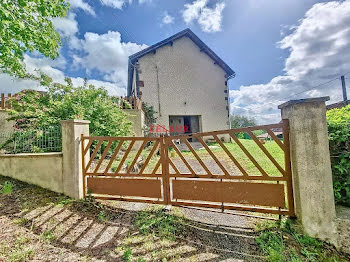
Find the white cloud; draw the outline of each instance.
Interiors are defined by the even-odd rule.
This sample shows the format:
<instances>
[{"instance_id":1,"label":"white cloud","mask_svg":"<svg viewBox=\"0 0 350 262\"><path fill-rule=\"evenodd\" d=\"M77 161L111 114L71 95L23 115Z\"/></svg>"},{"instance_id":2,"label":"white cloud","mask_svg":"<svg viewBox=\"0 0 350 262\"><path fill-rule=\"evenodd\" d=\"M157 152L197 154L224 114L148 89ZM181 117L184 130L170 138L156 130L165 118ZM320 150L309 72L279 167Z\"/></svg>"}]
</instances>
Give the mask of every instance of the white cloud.
<instances>
[{"instance_id":1,"label":"white cloud","mask_svg":"<svg viewBox=\"0 0 350 262\"><path fill-rule=\"evenodd\" d=\"M111 7L117 9L123 9L124 6L133 2L133 0L100 0L100 1L103 5ZM153 2L153 0L138 0L139 5L140 4L144 4L149 3L149 4Z\"/></svg>"},{"instance_id":2,"label":"white cloud","mask_svg":"<svg viewBox=\"0 0 350 262\"><path fill-rule=\"evenodd\" d=\"M60 33L61 37L62 37L69 42L68 48L72 49L79 49L80 47L80 42L78 38L77 39L77 34L79 30L78 28L78 24L75 18L75 14L74 13L70 13L66 16L68 17L60 18L53 18L52 21L56 30Z\"/></svg>"},{"instance_id":3,"label":"white cloud","mask_svg":"<svg viewBox=\"0 0 350 262\"><path fill-rule=\"evenodd\" d=\"M51 60L47 58L41 57L36 57L25 55L24 61L26 65L27 71L36 75L39 75L39 72L43 72L52 78L54 82L60 83L64 83L65 75L63 71L60 68L64 69L66 63L65 59L61 56L56 60ZM40 86L40 83L37 81L25 79L20 79L14 78L6 74L0 74L0 84L2 93L10 93L14 94L24 89L45 90L45 87ZM87 84L91 84L97 87L103 87L107 90L110 95L122 96L126 96L126 90L124 87L120 87L115 83L107 81L103 81L94 79L89 79ZM80 77L72 78L73 86L82 86L84 82L84 79Z\"/></svg>"},{"instance_id":4,"label":"white cloud","mask_svg":"<svg viewBox=\"0 0 350 262\"><path fill-rule=\"evenodd\" d=\"M289 57L285 60L285 74L275 77L268 84L259 84L247 86L242 86L237 90L231 90L230 95L234 100L231 104L231 110L236 114L241 114L256 117L257 120L262 123L278 121L280 118L280 113L276 106L287 100L309 97L326 96L331 96L331 100L335 102L341 99L340 79L304 93L297 94L320 84L335 78L349 71L350 65L350 0L342 2L332 2L315 4L305 15L291 33L283 38L279 43L279 47L290 51Z\"/></svg>"},{"instance_id":5,"label":"white cloud","mask_svg":"<svg viewBox=\"0 0 350 262\"><path fill-rule=\"evenodd\" d=\"M170 24L174 23L174 17L168 14L168 12L165 12L163 17L162 22L164 24Z\"/></svg>"},{"instance_id":6,"label":"white cloud","mask_svg":"<svg viewBox=\"0 0 350 262\"><path fill-rule=\"evenodd\" d=\"M118 9L122 9L124 5L125 4L130 1L128 0L101 0L101 2L103 5Z\"/></svg>"},{"instance_id":7,"label":"white cloud","mask_svg":"<svg viewBox=\"0 0 350 262\"><path fill-rule=\"evenodd\" d=\"M128 42L126 43L121 41L121 36L119 32L109 31L108 33L100 35L95 33L90 32L86 33L83 40L81 40L82 45L82 49L86 54L83 56L74 56L75 64L86 69L88 74L92 70L96 70L104 75L104 80L115 82L120 87L126 87L127 81L128 59L129 56L147 47L146 45L139 45L135 43Z\"/></svg>"},{"instance_id":8,"label":"white cloud","mask_svg":"<svg viewBox=\"0 0 350 262\"><path fill-rule=\"evenodd\" d=\"M189 4L184 5L185 8L183 12L183 17L184 21L188 24L192 23L193 21L197 21L201 28L205 32L216 32L221 31L222 17L222 13L225 7L225 2L220 2L216 3L215 7L211 8L207 6L209 0L197 0Z\"/></svg>"},{"instance_id":9,"label":"white cloud","mask_svg":"<svg viewBox=\"0 0 350 262\"><path fill-rule=\"evenodd\" d=\"M83 10L88 13L94 16L96 15L92 7L87 3L86 3L82 0L70 0L71 8L74 9L78 9L78 8Z\"/></svg>"}]
</instances>

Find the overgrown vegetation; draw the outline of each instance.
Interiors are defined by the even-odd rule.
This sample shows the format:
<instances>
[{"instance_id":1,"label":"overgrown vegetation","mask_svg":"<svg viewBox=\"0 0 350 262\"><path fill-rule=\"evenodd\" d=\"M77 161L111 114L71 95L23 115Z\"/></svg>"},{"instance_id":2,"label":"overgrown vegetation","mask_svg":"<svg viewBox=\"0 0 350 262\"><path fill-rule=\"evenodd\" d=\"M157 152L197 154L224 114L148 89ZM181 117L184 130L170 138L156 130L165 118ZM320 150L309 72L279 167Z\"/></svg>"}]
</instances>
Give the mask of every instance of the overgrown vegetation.
<instances>
[{"instance_id":1,"label":"overgrown vegetation","mask_svg":"<svg viewBox=\"0 0 350 262\"><path fill-rule=\"evenodd\" d=\"M305 261L344 262L348 260L340 254L332 247L316 239L303 234L301 230L295 222L288 219L281 221L264 223L257 226L257 229L260 233L256 241L264 253L268 257L268 261L275 262L282 262L289 261L294 262Z\"/></svg>"},{"instance_id":2,"label":"overgrown vegetation","mask_svg":"<svg viewBox=\"0 0 350 262\"><path fill-rule=\"evenodd\" d=\"M346 105L348 106L338 109L334 109L327 111L327 120L329 135L329 141L331 157L333 180L335 199L336 203L348 206L350 206L350 105Z\"/></svg>"},{"instance_id":3,"label":"overgrown vegetation","mask_svg":"<svg viewBox=\"0 0 350 262\"><path fill-rule=\"evenodd\" d=\"M90 120L90 134L96 136L126 136L130 134L131 123L126 119L126 115L118 105L118 98L109 96L107 92L104 88L97 88L92 85L87 85L86 80L84 86L73 87L72 81L66 77L66 85L54 83L47 76L45 84L49 87L46 94L41 94L32 90L27 90L12 99L12 108L9 119L15 121L15 127L20 130L37 129L41 129L50 126L58 126L62 120L79 119Z\"/></svg>"}]
</instances>

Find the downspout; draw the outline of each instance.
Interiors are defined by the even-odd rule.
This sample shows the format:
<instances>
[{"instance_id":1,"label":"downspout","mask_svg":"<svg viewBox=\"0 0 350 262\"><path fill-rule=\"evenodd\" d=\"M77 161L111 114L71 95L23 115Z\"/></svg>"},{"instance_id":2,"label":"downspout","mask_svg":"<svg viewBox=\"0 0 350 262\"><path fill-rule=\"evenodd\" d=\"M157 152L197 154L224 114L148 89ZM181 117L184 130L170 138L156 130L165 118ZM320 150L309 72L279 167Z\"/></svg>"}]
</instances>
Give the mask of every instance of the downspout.
<instances>
[{"instance_id":1,"label":"downspout","mask_svg":"<svg viewBox=\"0 0 350 262\"><path fill-rule=\"evenodd\" d=\"M227 89L228 101L227 99L228 104L229 118L229 129L232 129L230 118L231 114L230 105L231 104L230 101L230 93L229 84L229 80L235 77L237 75L235 73L231 74L229 77L228 75L226 82L227 80Z\"/></svg>"},{"instance_id":2,"label":"downspout","mask_svg":"<svg viewBox=\"0 0 350 262\"><path fill-rule=\"evenodd\" d=\"M160 117L162 116L161 111L160 96L160 88L159 81L159 77L158 73L159 74L157 65L155 65L156 72L157 86L158 102L158 112Z\"/></svg>"}]
</instances>

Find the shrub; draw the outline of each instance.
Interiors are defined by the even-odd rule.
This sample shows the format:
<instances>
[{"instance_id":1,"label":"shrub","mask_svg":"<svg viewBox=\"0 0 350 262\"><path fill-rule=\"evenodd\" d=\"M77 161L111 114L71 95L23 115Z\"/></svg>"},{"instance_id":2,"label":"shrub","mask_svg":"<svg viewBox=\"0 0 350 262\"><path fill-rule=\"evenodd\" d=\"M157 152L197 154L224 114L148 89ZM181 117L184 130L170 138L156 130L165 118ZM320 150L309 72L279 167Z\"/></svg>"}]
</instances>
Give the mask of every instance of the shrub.
<instances>
[{"instance_id":1,"label":"shrub","mask_svg":"<svg viewBox=\"0 0 350 262\"><path fill-rule=\"evenodd\" d=\"M332 166L333 180L335 199L336 203L348 206L350 206L350 105L346 105L348 106L338 109L332 109L327 112L327 120L329 135L329 140L331 159Z\"/></svg>"}]
</instances>

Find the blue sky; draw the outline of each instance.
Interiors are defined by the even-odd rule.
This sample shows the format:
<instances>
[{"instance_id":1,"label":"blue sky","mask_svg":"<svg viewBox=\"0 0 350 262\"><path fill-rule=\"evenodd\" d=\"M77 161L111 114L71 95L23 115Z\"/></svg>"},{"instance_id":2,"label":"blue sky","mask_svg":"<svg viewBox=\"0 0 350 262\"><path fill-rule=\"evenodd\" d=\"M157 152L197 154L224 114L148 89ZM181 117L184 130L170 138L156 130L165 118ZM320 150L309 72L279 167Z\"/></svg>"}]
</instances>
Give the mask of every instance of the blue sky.
<instances>
[{"instance_id":1,"label":"blue sky","mask_svg":"<svg viewBox=\"0 0 350 262\"><path fill-rule=\"evenodd\" d=\"M294 95L350 71L350 14L350 0L344 1L285 0L281 1L271 0L100 0L70 0L72 8L66 18L53 20L55 26L62 36L63 42L59 57L53 62L36 54L26 55L25 62L29 71L40 70L52 76L55 81L63 81L65 75L73 78L73 83L80 85L84 77L88 77L91 83L100 86L105 86L110 93L123 96L126 84L127 60L129 55L157 42L188 27L193 31L227 63L236 71L237 76L229 82L232 113L245 115L256 118L261 123L277 121L280 116L276 106L287 99L314 96L331 95L332 101L342 99L338 81L334 80L328 86ZM37 84L30 81L14 80L5 75L0 75L0 83L5 87L0 91L15 92L25 88L40 88Z\"/></svg>"}]
</instances>

